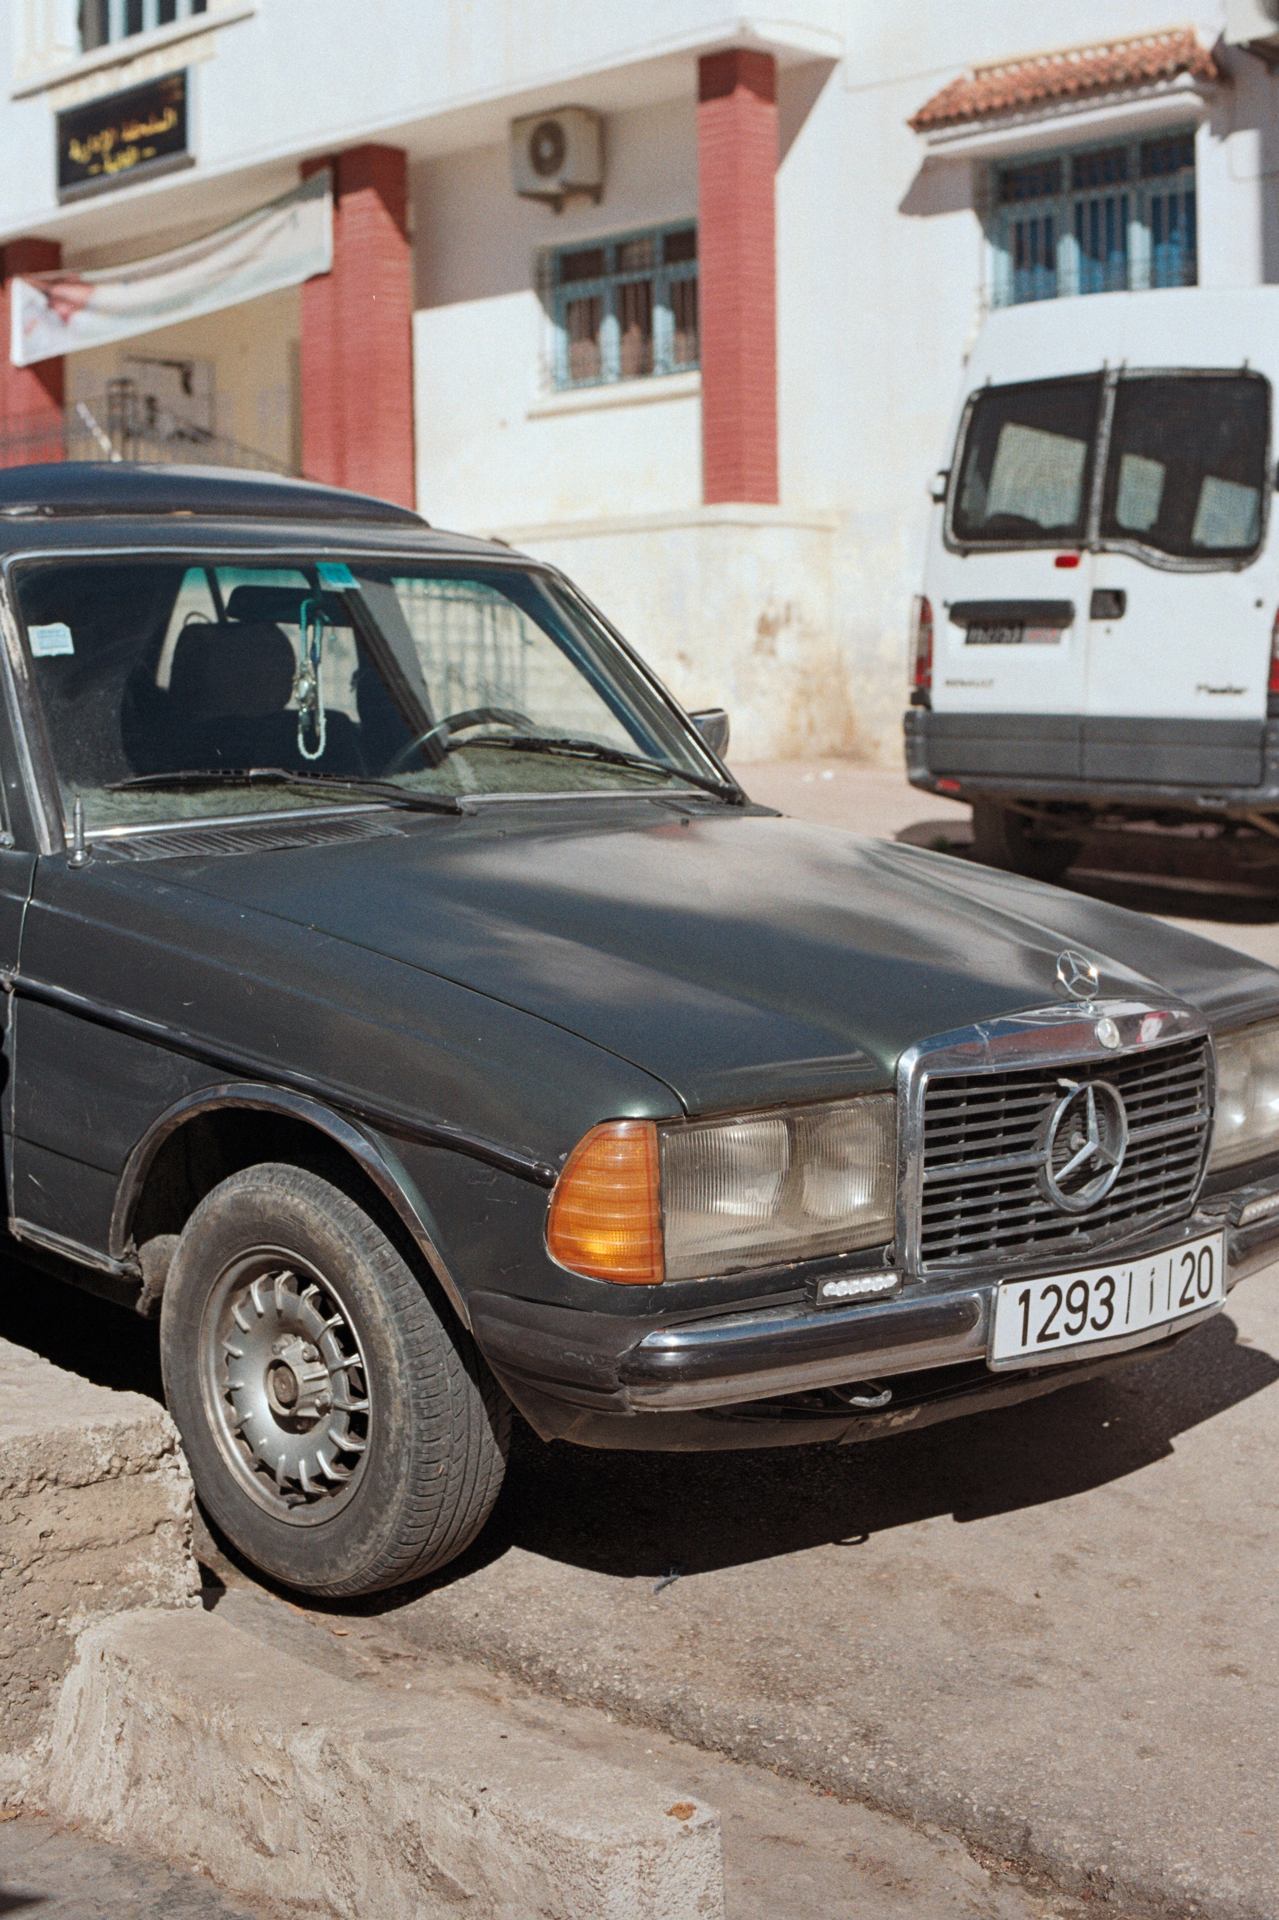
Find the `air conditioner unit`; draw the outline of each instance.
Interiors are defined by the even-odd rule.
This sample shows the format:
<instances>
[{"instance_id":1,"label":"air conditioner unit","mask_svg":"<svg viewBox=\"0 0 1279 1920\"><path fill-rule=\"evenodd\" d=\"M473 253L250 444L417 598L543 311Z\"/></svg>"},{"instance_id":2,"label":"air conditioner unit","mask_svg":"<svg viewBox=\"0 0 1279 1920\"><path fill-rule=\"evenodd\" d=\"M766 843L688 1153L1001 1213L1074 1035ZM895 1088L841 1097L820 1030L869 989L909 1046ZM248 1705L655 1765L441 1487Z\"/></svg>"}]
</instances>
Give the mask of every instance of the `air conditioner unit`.
<instances>
[{"instance_id":1,"label":"air conditioner unit","mask_svg":"<svg viewBox=\"0 0 1279 1920\"><path fill-rule=\"evenodd\" d=\"M515 190L520 196L550 202L558 212L567 196L581 194L588 195L598 202L603 190L603 147L601 115L582 107L565 107L546 113L526 116L513 121L510 128L512 173Z\"/></svg>"},{"instance_id":2,"label":"air conditioner unit","mask_svg":"<svg viewBox=\"0 0 1279 1920\"><path fill-rule=\"evenodd\" d=\"M1225 44L1240 46L1271 64L1279 63L1279 0L1226 0Z\"/></svg>"}]
</instances>

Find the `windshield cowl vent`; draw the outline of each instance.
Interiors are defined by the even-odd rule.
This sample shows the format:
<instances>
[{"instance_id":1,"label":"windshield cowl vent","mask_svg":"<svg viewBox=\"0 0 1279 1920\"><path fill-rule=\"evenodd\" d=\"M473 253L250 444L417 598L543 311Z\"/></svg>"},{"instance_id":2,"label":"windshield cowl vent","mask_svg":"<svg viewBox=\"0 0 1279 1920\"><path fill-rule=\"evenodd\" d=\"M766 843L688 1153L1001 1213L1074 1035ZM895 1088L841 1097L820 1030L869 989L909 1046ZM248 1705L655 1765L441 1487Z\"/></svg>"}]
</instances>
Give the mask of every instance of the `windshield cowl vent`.
<instances>
[{"instance_id":1,"label":"windshield cowl vent","mask_svg":"<svg viewBox=\"0 0 1279 1920\"><path fill-rule=\"evenodd\" d=\"M212 824L148 831L96 843L94 853L108 850L117 857L133 861L181 857L194 857L304 847L403 835L403 823L383 816L360 815L326 819L272 820L219 825Z\"/></svg>"}]
</instances>

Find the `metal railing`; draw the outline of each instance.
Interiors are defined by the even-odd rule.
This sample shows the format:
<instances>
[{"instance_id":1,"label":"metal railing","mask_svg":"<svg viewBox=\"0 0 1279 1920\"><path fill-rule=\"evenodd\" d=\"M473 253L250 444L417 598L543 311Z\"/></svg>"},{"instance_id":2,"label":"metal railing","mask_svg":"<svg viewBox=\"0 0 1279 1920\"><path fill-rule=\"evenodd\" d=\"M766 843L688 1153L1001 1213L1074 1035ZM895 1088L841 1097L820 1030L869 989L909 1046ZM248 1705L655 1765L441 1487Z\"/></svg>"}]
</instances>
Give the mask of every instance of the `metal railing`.
<instances>
[{"instance_id":1,"label":"metal railing","mask_svg":"<svg viewBox=\"0 0 1279 1920\"><path fill-rule=\"evenodd\" d=\"M110 384L105 396L78 400L61 414L34 415L28 420L11 418L0 430L0 467L61 460L91 460L219 466L285 474L295 473L295 467L161 407L127 380Z\"/></svg>"}]
</instances>

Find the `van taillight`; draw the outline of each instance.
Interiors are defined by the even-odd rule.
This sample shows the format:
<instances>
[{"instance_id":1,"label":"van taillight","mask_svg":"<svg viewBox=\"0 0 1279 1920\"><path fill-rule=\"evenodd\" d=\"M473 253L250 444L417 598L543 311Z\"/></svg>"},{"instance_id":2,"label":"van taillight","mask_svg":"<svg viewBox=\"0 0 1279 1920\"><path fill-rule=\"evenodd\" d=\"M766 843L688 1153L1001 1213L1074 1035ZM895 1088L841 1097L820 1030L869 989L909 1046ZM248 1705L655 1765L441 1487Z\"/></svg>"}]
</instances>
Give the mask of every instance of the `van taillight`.
<instances>
[{"instance_id":1,"label":"van taillight","mask_svg":"<svg viewBox=\"0 0 1279 1920\"><path fill-rule=\"evenodd\" d=\"M1268 687L1268 695L1279 697L1279 610L1277 610L1272 625Z\"/></svg>"},{"instance_id":2,"label":"van taillight","mask_svg":"<svg viewBox=\"0 0 1279 1920\"><path fill-rule=\"evenodd\" d=\"M926 694L931 690L933 670L933 616L930 601L926 596L920 595L915 598L913 612L913 651L911 685L916 694Z\"/></svg>"}]
</instances>

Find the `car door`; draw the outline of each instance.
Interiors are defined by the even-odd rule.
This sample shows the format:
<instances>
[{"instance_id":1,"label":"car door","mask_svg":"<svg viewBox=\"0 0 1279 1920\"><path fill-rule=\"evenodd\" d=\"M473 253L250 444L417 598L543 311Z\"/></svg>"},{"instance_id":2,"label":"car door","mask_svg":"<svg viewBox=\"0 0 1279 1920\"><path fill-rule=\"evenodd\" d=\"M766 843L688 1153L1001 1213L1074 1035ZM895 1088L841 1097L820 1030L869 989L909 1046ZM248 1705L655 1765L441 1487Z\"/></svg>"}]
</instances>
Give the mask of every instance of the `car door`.
<instances>
[{"instance_id":1,"label":"car door","mask_svg":"<svg viewBox=\"0 0 1279 1920\"><path fill-rule=\"evenodd\" d=\"M1109 783L1130 780L1215 787L1259 783L1275 593L1274 570L1264 551L1269 502L1270 384L1258 373L1237 369L1125 373L1114 380L1109 397L1108 454L1100 501L1098 546L1088 603L1084 765L1086 776Z\"/></svg>"},{"instance_id":2,"label":"car door","mask_svg":"<svg viewBox=\"0 0 1279 1920\"><path fill-rule=\"evenodd\" d=\"M15 632L0 591L0 757L0 964L0 1135L2 1139L5 1206L7 1218L13 1217L15 1150L17 997L13 988L19 968L22 932L34 882L37 850L52 830L41 809L26 738L29 686Z\"/></svg>"},{"instance_id":3,"label":"car door","mask_svg":"<svg viewBox=\"0 0 1279 1920\"><path fill-rule=\"evenodd\" d=\"M948 504L944 551L935 556L933 577L945 583L935 615L933 706L936 713L992 717L983 729L1002 774L1077 777L1080 770L1080 724L1087 684L1088 607L1093 561L1085 540L1103 384L1099 373L986 387L974 395L966 412Z\"/></svg>"}]
</instances>

